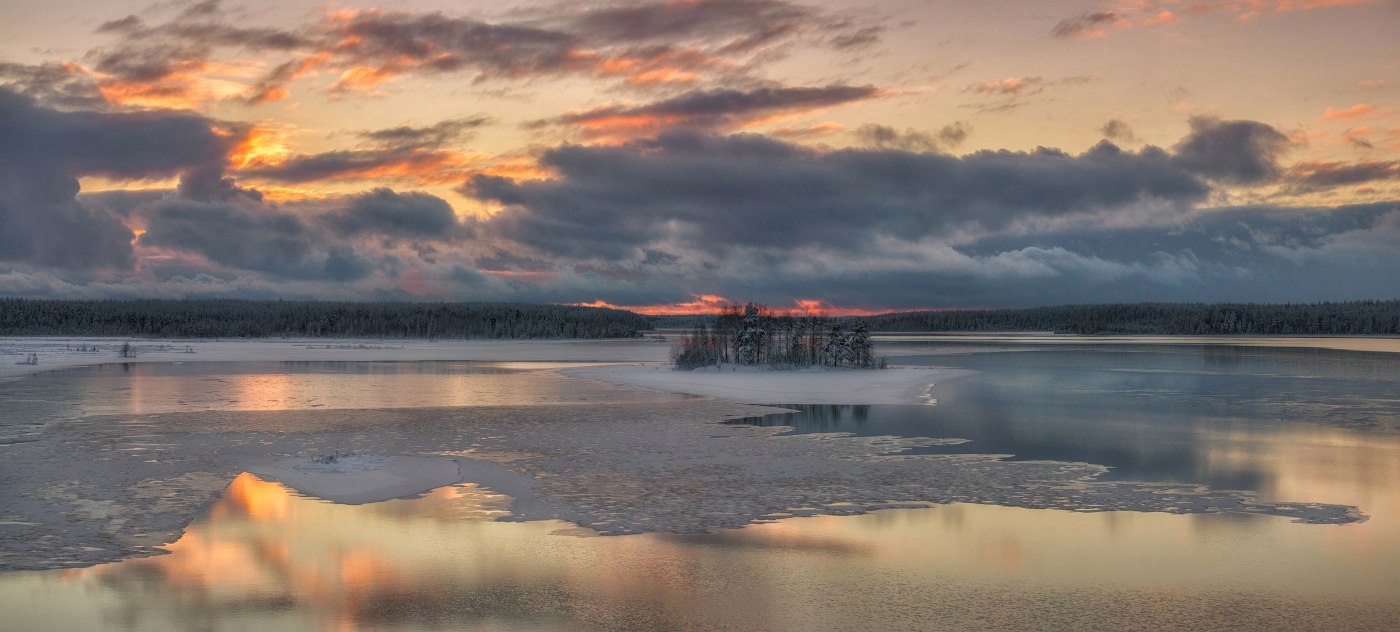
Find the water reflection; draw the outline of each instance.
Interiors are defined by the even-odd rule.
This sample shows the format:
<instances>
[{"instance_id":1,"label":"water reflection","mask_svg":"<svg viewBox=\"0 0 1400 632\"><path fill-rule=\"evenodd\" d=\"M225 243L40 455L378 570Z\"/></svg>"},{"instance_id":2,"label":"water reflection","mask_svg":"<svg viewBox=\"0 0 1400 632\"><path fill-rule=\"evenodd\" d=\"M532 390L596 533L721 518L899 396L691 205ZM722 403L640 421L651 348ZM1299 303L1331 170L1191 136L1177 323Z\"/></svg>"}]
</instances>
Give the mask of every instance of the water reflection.
<instances>
[{"instance_id":1,"label":"water reflection","mask_svg":"<svg viewBox=\"0 0 1400 632\"><path fill-rule=\"evenodd\" d=\"M1374 354L1184 346L1034 351L910 356L899 361L971 368L982 374L938 386L938 407L801 407L798 415L760 420L792 423L801 431L969 438L972 443L943 450L1007 453L1017 458L1086 461L1114 466L1114 478L1183 481L1254 490L1270 498L1358 505L1371 520L1342 526L1303 525L1256 516L1087 513L966 505L789 520L703 536L567 537L581 531L563 522L501 523L509 499L469 484L441 488L422 498L351 507L310 500L246 473L165 555L78 570L0 575L0 609L6 629L598 629L921 629L1090 628L1389 629L1400 616L1400 400L1400 357ZM464 363L239 363L109 366L6 384L7 420L48 409L71 418L97 413L213 409L424 406L671 396L626 389L604 389L523 367Z\"/></svg>"},{"instance_id":2,"label":"water reflection","mask_svg":"<svg viewBox=\"0 0 1400 632\"><path fill-rule=\"evenodd\" d=\"M1382 625L1400 613L1400 540L1393 531L1358 531L1349 526L1299 525L1271 518L1120 513L1081 513L971 505L880 512L863 516L796 519L702 536L567 537L556 533L579 531L559 522L494 522L508 509L509 499L468 484L441 488L422 498L358 506L335 505L298 496L281 486L243 473L215 506L163 555L84 569L0 576L0 606L16 629L463 629L927 629L933 622L958 629L1188 626L1192 624L1251 629Z\"/></svg>"},{"instance_id":3,"label":"water reflection","mask_svg":"<svg viewBox=\"0 0 1400 632\"><path fill-rule=\"evenodd\" d=\"M559 368L561 363L375 362L288 361L284 362L213 362L112 364L43 373L3 385L6 413L0 420L0 443L20 439L48 422L111 414L138 414L206 410L267 411L271 410L399 408L552 404L609 401L672 401L684 397L628 388L599 389L592 383L569 379L547 369Z\"/></svg>"},{"instance_id":4,"label":"water reflection","mask_svg":"<svg viewBox=\"0 0 1400 632\"><path fill-rule=\"evenodd\" d=\"M798 432L848 432L857 434L970 439L970 443L918 449L914 452L1006 454L1017 460L1052 460L1104 464L1113 468L1107 479L1184 482L1260 492L1269 497L1360 505L1370 514L1369 502L1393 505L1389 482L1400 477L1400 356L1314 350L1272 350L1236 347L1167 348L1030 352L902 357L899 362L970 368L981 373L936 385L937 406L844 406L782 405L798 413L740 420L735 423L791 426Z\"/></svg>"}]
</instances>

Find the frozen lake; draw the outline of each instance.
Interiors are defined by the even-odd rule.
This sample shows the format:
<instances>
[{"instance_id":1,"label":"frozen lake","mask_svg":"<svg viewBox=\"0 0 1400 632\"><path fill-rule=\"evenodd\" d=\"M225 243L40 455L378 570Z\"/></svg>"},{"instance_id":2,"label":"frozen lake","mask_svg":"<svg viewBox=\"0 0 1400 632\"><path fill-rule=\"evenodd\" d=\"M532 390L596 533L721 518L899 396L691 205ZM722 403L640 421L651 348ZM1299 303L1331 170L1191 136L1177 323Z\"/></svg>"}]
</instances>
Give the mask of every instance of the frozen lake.
<instances>
[{"instance_id":1,"label":"frozen lake","mask_svg":"<svg viewBox=\"0 0 1400 632\"><path fill-rule=\"evenodd\" d=\"M13 536L35 526L0 526L9 566L30 567L61 553L62 568L0 572L0 606L15 629L303 629L918 629L1089 628L1388 629L1400 612L1400 355L1348 350L1242 346L909 337L881 344L898 362L977 371L935 386L936 406L797 406L789 415L565 377L551 364L455 362L252 362L113 365L46 373L0 385L1 422L9 439L0 475L22 498L0 500L0 522L36 522L55 516L103 523L108 531L170 529L136 506L153 498L190 523L162 556L130 558L145 549L107 533L63 532L95 555ZM331 445L396 454L453 454L487 459L534 482L530 501L563 519L498 521L521 511L503 491L468 482L438 488L418 498L357 505L330 504L240 470L240 464L268 456L316 453ZM64 473L32 471L66 449L86 462ZM935 504L862 513L885 500ZM1355 507L1364 521L1330 511L1329 507ZM611 538L591 534L650 532Z\"/></svg>"}]
</instances>

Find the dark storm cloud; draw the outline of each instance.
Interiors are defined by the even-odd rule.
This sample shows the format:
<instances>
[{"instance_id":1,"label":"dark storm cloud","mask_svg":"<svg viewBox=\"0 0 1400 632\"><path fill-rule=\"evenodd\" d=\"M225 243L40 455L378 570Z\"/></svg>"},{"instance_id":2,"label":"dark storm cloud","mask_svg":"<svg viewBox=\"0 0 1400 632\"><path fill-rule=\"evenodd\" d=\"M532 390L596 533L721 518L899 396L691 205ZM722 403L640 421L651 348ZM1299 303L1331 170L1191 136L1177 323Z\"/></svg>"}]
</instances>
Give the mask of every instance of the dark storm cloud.
<instances>
[{"instance_id":1,"label":"dark storm cloud","mask_svg":"<svg viewBox=\"0 0 1400 632\"><path fill-rule=\"evenodd\" d=\"M692 2L667 2L593 9L567 19L563 28L590 41L614 44L632 44L652 41L671 42L698 39L723 42L722 49L728 52L741 52L767 45L808 28L821 19L815 10L791 3L773 0L699 0Z\"/></svg>"},{"instance_id":2,"label":"dark storm cloud","mask_svg":"<svg viewBox=\"0 0 1400 632\"><path fill-rule=\"evenodd\" d=\"M1130 126L1125 122L1117 118L1108 120L1100 129L1103 137L1115 141L1125 143L1137 143L1138 139Z\"/></svg>"},{"instance_id":3,"label":"dark storm cloud","mask_svg":"<svg viewBox=\"0 0 1400 632\"><path fill-rule=\"evenodd\" d=\"M163 22L152 24L135 15L101 24L97 32L118 38L114 44L88 53L96 70L149 96L189 89L179 82L204 69L220 49L284 52L297 56L274 67L242 99L251 105L285 99L289 82L322 68L346 73L332 87L333 93L372 92L378 85L399 75L475 73L477 80L565 75L570 74L621 78L630 86L695 83L700 72L720 76L743 75L755 64L775 57L781 47L804 38L823 38L836 49L866 48L879 41L881 25L834 18L812 8L775 0L698 0L687 2L655 2L570 11L523 21L494 23L437 12L423 13L370 9L330 12L318 22L283 28L246 26L215 2L198 4Z\"/></svg>"},{"instance_id":4,"label":"dark storm cloud","mask_svg":"<svg viewBox=\"0 0 1400 632\"><path fill-rule=\"evenodd\" d=\"M424 193L397 193L389 189L381 188L351 197L344 208L321 216L320 221L337 233L344 236L363 236L431 240L452 240L471 236L473 229L459 221L451 207L443 199Z\"/></svg>"},{"instance_id":5,"label":"dark storm cloud","mask_svg":"<svg viewBox=\"0 0 1400 632\"><path fill-rule=\"evenodd\" d=\"M384 177L383 169L401 167L415 171L422 171L431 169L440 163L443 156L435 152L424 152L413 149L391 148L385 149L342 150L295 156L275 165L243 169L239 173L244 176L273 182L292 183L303 183L348 178Z\"/></svg>"},{"instance_id":6,"label":"dark storm cloud","mask_svg":"<svg viewBox=\"0 0 1400 632\"><path fill-rule=\"evenodd\" d=\"M0 63L0 85L30 97L44 104L57 107L86 109L99 108L107 103L91 76L74 64L47 62L33 65L9 63Z\"/></svg>"},{"instance_id":7,"label":"dark storm cloud","mask_svg":"<svg viewBox=\"0 0 1400 632\"><path fill-rule=\"evenodd\" d=\"M1303 192L1321 190L1343 186L1386 181L1400 181L1400 161L1365 161L1356 163L1324 162L1308 162L1295 165L1288 170L1285 179L1292 192Z\"/></svg>"},{"instance_id":8,"label":"dark storm cloud","mask_svg":"<svg viewBox=\"0 0 1400 632\"><path fill-rule=\"evenodd\" d=\"M1200 211L1166 225L1128 226L1082 223L1033 233L991 236L954 246L934 244L867 257L828 252L735 252L720 260L716 270L668 275L671 270L652 270L647 280L632 282L628 305L682 301L668 292L679 285L692 291L746 301L757 296L773 305L789 305L793 300L817 297L840 306L905 309L935 306L990 307L1126 301L1280 301L1361 299L1400 295L1400 279L1388 272L1400 263L1400 202L1346 207L1286 208L1262 206Z\"/></svg>"},{"instance_id":9,"label":"dark storm cloud","mask_svg":"<svg viewBox=\"0 0 1400 632\"><path fill-rule=\"evenodd\" d=\"M853 23L829 17L814 9L778 0L699 0L684 2L651 2L582 10L523 22L494 24L438 13L419 14L367 10L326 22L321 31L334 35L334 54L340 59L394 73L413 71L429 73L476 71L479 78L536 76L574 73L624 77L631 86L668 82L662 75L678 71L732 74L744 70L738 59L773 53L776 48L811 33L830 37L837 47L869 46L878 41L879 31L874 25Z\"/></svg>"},{"instance_id":10,"label":"dark storm cloud","mask_svg":"<svg viewBox=\"0 0 1400 632\"><path fill-rule=\"evenodd\" d=\"M964 121L959 121L941 128L936 134L909 129L902 132L890 126L874 124L863 125L855 130L856 138L866 145L882 149L894 149L918 152L943 151L955 148L963 143L971 131L971 125Z\"/></svg>"},{"instance_id":11,"label":"dark storm cloud","mask_svg":"<svg viewBox=\"0 0 1400 632\"><path fill-rule=\"evenodd\" d=\"M975 279L945 279L942 287L965 305L1024 305L1054 303L1166 300L1175 301L1286 301L1352 300L1400 295L1400 279L1386 271L1400 264L1400 202L1334 207L1289 208L1258 206L1200 211L1179 224L1167 226L1121 227L1083 226L1031 235L988 238L959 248L977 261L1038 261L1045 266L1029 269L1025 279L1010 277L978 287Z\"/></svg>"},{"instance_id":12,"label":"dark storm cloud","mask_svg":"<svg viewBox=\"0 0 1400 632\"><path fill-rule=\"evenodd\" d=\"M147 230L138 241L143 245L197 253L216 263L233 268L257 271L271 276L292 279L317 279L331 281L351 281L367 275L372 269L372 264L363 259L348 245L324 242L315 231L297 216L261 208L247 208L238 204L174 200L157 204L147 219Z\"/></svg>"},{"instance_id":13,"label":"dark storm cloud","mask_svg":"<svg viewBox=\"0 0 1400 632\"><path fill-rule=\"evenodd\" d=\"M1120 20L1120 16L1113 12L1094 12L1063 20L1055 25L1050 32L1053 37L1060 38L1094 37L1102 34L1102 29L1111 26Z\"/></svg>"},{"instance_id":14,"label":"dark storm cloud","mask_svg":"<svg viewBox=\"0 0 1400 632\"><path fill-rule=\"evenodd\" d=\"M868 48L880 42L885 29L883 25L871 25L844 32L838 33L832 36L829 41L830 46L839 50L852 50Z\"/></svg>"},{"instance_id":15,"label":"dark storm cloud","mask_svg":"<svg viewBox=\"0 0 1400 632\"><path fill-rule=\"evenodd\" d=\"M258 191L240 187L223 173L227 155L240 132L197 115L160 112L62 111L40 106L28 97L0 88L0 222L0 261L72 270L130 268L134 265L133 234L127 222L147 228L138 243L174 253L193 253L222 268L259 272L272 279L354 281L391 263L389 256L370 257L358 252L349 238L374 237L387 248L396 240L445 242L466 239L472 235L443 200L426 194L375 190L313 209L314 222L268 205ZM78 177L90 175L124 179L180 177L179 187L173 191L132 192L118 191L79 196ZM425 128L395 128L376 135L383 142L434 144L462 134L476 122L467 118ZM431 246L416 247L424 256L433 256Z\"/></svg>"},{"instance_id":16,"label":"dark storm cloud","mask_svg":"<svg viewBox=\"0 0 1400 632\"><path fill-rule=\"evenodd\" d=\"M431 126L421 127L402 126L363 132L358 136L381 145L396 147L440 147L449 143L468 139L475 130L492 123L492 118L482 115L471 117L445 120Z\"/></svg>"},{"instance_id":17,"label":"dark storm cloud","mask_svg":"<svg viewBox=\"0 0 1400 632\"><path fill-rule=\"evenodd\" d=\"M637 248L664 239L684 239L688 246L720 251L732 246L791 248L811 246L862 251L880 239L917 240L957 230L996 231L1019 221L1080 215L1142 202L1182 207L1204 199L1210 188L1159 148L1127 153L1106 142L1079 156L1043 148L1031 152L983 151L960 157L895 150L820 151L752 135L722 137L677 133L615 147L564 146L546 153L541 161L559 175L555 179L517 182L501 178L477 177L465 192L508 207L490 222L501 234L544 250L579 257L629 258Z\"/></svg>"},{"instance_id":18,"label":"dark storm cloud","mask_svg":"<svg viewBox=\"0 0 1400 632\"><path fill-rule=\"evenodd\" d=\"M875 98L882 94L881 90L873 86L830 85L817 87L768 87L749 90L722 89L690 91L668 99L642 105L609 105L557 117L551 121L561 125L578 126L595 135L644 135L669 127L680 127L715 130L730 129L776 116L788 116Z\"/></svg>"},{"instance_id":19,"label":"dark storm cloud","mask_svg":"<svg viewBox=\"0 0 1400 632\"><path fill-rule=\"evenodd\" d=\"M94 67L97 71L130 82L151 83L167 78L183 68L191 68L208 58L212 51L209 46L201 44L184 44L168 43L154 46L151 42L135 41L97 53Z\"/></svg>"},{"instance_id":20,"label":"dark storm cloud","mask_svg":"<svg viewBox=\"0 0 1400 632\"><path fill-rule=\"evenodd\" d=\"M149 25L140 17L133 15L104 23L97 28L98 33L120 35L121 39L115 47L93 51L96 69L124 81L146 83L159 81L185 68L195 67L207 61L216 47L231 47L256 51L291 51L310 46L315 42L302 33L274 28L247 28L230 23L219 2L205 2L189 6L171 20L161 24Z\"/></svg>"},{"instance_id":21,"label":"dark storm cloud","mask_svg":"<svg viewBox=\"0 0 1400 632\"><path fill-rule=\"evenodd\" d=\"M134 233L113 213L78 200L78 176L96 175L124 179L165 177L202 170L217 173L222 167L230 140L214 132L210 120L195 115L150 112L124 113L55 110L39 106L33 99L4 89L0 91L0 169L0 260L28 262L70 268L131 267L134 259L130 243Z\"/></svg>"},{"instance_id":22,"label":"dark storm cloud","mask_svg":"<svg viewBox=\"0 0 1400 632\"><path fill-rule=\"evenodd\" d=\"M1290 147L1289 138L1268 124L1245 120L1228 121L1206 117L1195 117L1190 120L1191 133L1174 146L1174 160L1183 168L1216 181L1239 184L1253 184L1269 181L1277 177L1280 171L1278 160Z\"/></svg>"},{"instance_id":23,"label":"dark storm cloud","mask_svg":"<svg viewBox=\"0 0 1400 632\"><path fill-rule=\"evenodd\" d=\"M0 146L12 168L23 168L26 163L58 168L70 175L100 175L118 178L142 178L172 175L189 168L223 163L231 142L229 137L215 133L212 120L194 114L161 112L116 113L84 111L65 112L39 106L31 99L0 89L0 121L6 142Z\"/></svg>"},{"instance_id":24,"label":"dark storm cloud","mask_svg":"<svg viewBox=\"0 0 1400 632\"><path fill-rule=\"evenodd\" d=\"M580 68L584 62L575 55L578 38L567 33L519 25L491 24L468 18L451 17L441 13L416 14L395 12L363 11L334 23L334 32L344 39L336 54L357 63L378 65L394 59L400 64L411 64L426 72L455 72L470 68L481 71L483 75L509 77L560 72Z\"/></svg>"}]
</instances>

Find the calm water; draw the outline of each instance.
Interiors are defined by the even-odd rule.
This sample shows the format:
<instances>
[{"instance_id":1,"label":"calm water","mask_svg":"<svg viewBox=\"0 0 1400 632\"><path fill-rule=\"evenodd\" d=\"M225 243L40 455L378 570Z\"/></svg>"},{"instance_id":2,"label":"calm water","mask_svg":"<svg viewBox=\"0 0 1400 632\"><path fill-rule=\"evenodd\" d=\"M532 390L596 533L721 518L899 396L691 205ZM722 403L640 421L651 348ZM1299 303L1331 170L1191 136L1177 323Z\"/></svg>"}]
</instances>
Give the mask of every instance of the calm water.
<instances>
[{"instance_id":1,"label":"calm water","mask_svg":"<svg viewBox=\"0 0 1400 632\"><path fill-rule=\"evenodd\" d=\"M1371 519L1355 525L1307 525L1261 516L1088 513L967 505L788 520L703 536L582 537L562 522L501 523L510 500L469 484L441 488L422 498L348 507L308 498L247 473L231 483L227 494L163 556L75 570L0 574L0 629L17 629L924 629L1084 628L1391 629L1400 616L1400 369L1396 356L1343 351L1213 347L1059 346L991 340L998 353L958 353L968 342L916 343L899 362L970 368L982 373L937 385L937 406L799 407L801 412L747 421L793 425L795 431L967 438L972 442L940 450L1105 464L1116 478L1183 482L1254 491L1271 498L1357 505ZM512 366L394 363L373 366L277 363L226 367L150 365L59 373L0 386L6 407L22 398L37 417L127 411L357 407L388 397L381 406L533 401L587 402L591 386ZM670 397L629 390L626 397Z\"/></svg>"},{"instance_id":2,"label":"calm water","mask_svg":"<svg viewBox=\"0 0 1400 632\"><path fill-rule=\"evenodd\" d=\"M46 423L96 415L183 412L209 410L250 410L404 408L462 406L497 406L618 401L618 390L600 390L586 382L556 378L548 369L576 364L543 363L282 361L278 362L211 362L111 364L42 373L0 385L5 411L0 417L0 444L30 437ZM622 396L628 401L674 401L679 396L629 389Z\"/></svg>"},{"instance_id":3,"label":"calm water","mask_svg":"<svg viewBox=\"0 0 1400 632\"><path fill-rule=\"evenodd\" d=\"M737 420L733 423L792 426L796 432L844 432L856 434L963 438L971 441L962 445L917 449L912 452L1006 454L1015 460L1079 461L1112 466L1108 479L1189 482L1219 488L1257 491L1278 499L1279 481L1289 474L1262 458L1279 447L1309 450L1321 460L1394 462L1394 443L1400 436L1400 355L1303 349L1196 347L1155 348L1128 346L1110 350L1096 347L898 357L898 363L959 367L980 372L935 387L936 406L834 406L783 404L799 413Z\"/></svg>"}]
</instances>

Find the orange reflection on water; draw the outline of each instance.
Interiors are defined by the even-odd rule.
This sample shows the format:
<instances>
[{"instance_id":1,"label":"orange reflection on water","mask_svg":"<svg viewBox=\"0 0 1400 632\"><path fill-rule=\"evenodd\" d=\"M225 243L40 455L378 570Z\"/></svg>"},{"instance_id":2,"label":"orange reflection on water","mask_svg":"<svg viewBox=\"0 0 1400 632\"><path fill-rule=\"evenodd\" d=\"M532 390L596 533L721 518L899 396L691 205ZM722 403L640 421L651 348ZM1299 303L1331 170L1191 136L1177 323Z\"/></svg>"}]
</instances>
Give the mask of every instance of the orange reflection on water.
<instances>
[{"instance_id":1,"label":"orange reflection on water","mask_svg":"<svg viewBox=\"0 0 1400 632\"><path fill-rule=\"evenodd\" d=\"M1201 463L1207 475L1226 478L1233 473L1254 473L1260 476L1259 490L1262 498L1277 501L1333 503L1356 506L1368 517L1367 521L1323 531L1328 541L1326 555L1344 558L1358 568L1400 562L1395 540L1400 539L1400 484L1400 437L1306 424L1265 432L1251 432L1235 430L1212 430L1205 433L1200 445Z\"/></svg>"},{"instance_id":2,"label":"orange reflection on water","mask_svg":"<svg viewBox=\"0 0 1400 632\"><path fill-rule=\"evenodd\" d=\"M290 374L269 374L233 376L228 380L232 383L232 395L239 404L238 408L242 410L280 410L292 408L295 385Z\"/></svg>"},{"instance_id":3,"label":"orange reflection on water","mask_svg":"<svg viewBox=\"0 0 1400 632\"><path fill-rule=\"evenodd\" d=\"M1339 603L1363 625L1400 616L1400 544L1394 521L1378 517L1372 527L1300 525L1281 518L1042 510L961 504L842 517L800 518L698 536L568 537L554 534L573 526L555 521L500 523L510 499L468 484L440 488L420 498L348 507L302 497L282 486L243 473L204 519L194 523L166 555L71 571L0 576L0 605L25 603L16 620L21 629L458 629L472 627L546 629L920 629L929 621L946 621L950 628L1045 627L1145 627L1190 619L1199 625L1266 630L1282 621L1304 628L1336 625ZM1340 546L1370 549L1370 564L1336 552Z\"/></svg>"},{"instance_id":4,"label":"orange reflection on water","mask_svg":"<svg viewBox=\"0 0 1400 632\"><path fill-rule=\"evenodd\" d=\"M211 520L219 521L235 517L245 517L254 521L270 521L287 519L289 496L286 488L279 484L265 481L250 473L245 472L237 477L230 485L224 499L211 509Z\"/></svg>"},{"instance_id":5,"label":"orange reflection on water","mask_svg":"<svg viewBox=\"0 0 1400 632\"><path fill-rule=\"evenodd\" d=\"M667 401L684 397L568 379L552 369L586 365L581 363L362 362L213 363L191 362L184 363L112 365L82 369L70 376L56 374L45 388L60 389L57 394L74 405L72 416L116 414L135 415L214 410L265 411L323 409L363 409L523 405L599 401Z\"/></svg>"}]
</instances>

